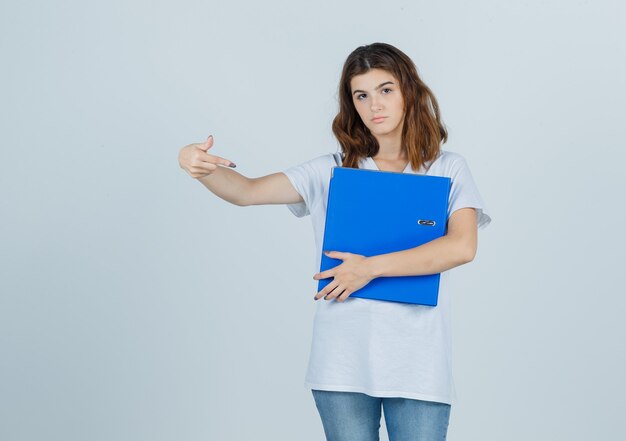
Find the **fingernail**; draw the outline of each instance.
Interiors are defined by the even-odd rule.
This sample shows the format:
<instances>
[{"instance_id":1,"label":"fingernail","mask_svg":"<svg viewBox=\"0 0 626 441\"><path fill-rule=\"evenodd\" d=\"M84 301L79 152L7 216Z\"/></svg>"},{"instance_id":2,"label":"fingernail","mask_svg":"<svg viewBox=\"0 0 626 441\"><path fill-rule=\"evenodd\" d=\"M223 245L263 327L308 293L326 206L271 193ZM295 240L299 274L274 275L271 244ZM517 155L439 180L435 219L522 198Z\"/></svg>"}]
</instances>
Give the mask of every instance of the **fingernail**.
<instances>
[{"instance_id":1,"label":"fingernail","mask_svg":"<svg viewBox=\"0 0 626 441\"><path fill-rule=\"evenodd\" d=\"M230 165L229 163L229 167L234 168L236 167L236 164L235 163L231 163Z\"/></svg>"}]
</instances>

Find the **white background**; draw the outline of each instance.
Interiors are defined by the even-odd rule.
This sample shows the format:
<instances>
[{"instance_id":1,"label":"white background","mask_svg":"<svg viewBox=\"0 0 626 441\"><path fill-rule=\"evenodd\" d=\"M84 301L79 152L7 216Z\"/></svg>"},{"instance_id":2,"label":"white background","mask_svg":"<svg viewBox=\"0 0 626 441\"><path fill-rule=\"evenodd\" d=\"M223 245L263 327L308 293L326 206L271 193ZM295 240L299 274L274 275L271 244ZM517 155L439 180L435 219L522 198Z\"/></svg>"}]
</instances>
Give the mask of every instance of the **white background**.
<instances>
[{"instance_id":1,"label":"white background","mask_svg":"<svg viewBox=\"0 0 626 441\"><path fill-rule=\"evenodd\" d=\"M623 266L625 261L624 192L625 4L617 1L362 1L330 2L106 1L2 1L0 8L0 217L0 438L4 440L322 440L324 432L310 391L303 387L314 309L314 242L309 218L297 219L283 206L236 207L218 198L178 167L179 148L214 134L213 154L228 158L248 177L263 176L339 148L329 126L337 110L337 87L343 62L355 47L379 41L392 44L409 55L438 100L451 138L442 148L463 154L494 220L480 235L477 259L458 269L453 304L454 371L459 401L452 409L448 440L579 440L624 438L625 379Z\"/></svg>"}]
</instances>

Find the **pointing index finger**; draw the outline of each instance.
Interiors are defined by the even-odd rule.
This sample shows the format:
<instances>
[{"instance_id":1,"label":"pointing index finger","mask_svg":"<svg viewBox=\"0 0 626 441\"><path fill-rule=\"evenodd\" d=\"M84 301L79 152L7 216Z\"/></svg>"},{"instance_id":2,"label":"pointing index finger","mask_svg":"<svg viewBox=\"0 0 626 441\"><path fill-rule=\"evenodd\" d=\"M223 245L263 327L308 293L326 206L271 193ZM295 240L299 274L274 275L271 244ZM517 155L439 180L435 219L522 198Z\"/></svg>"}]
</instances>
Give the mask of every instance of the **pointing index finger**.
<instances>
[{"instance_id":1,"label":"pointing index finger","mask_svg":"<svg viewBox=\"0 0 626 441\"><path fill-rule=\"evenodd\" d=\"M221 165L227 166L232 168L237 167L235 163L227 159L215 155L207 154L209 153L205 153L200 155L200 159L204 162L208 162L212 164Z\"/></svg>"}]
</instances>

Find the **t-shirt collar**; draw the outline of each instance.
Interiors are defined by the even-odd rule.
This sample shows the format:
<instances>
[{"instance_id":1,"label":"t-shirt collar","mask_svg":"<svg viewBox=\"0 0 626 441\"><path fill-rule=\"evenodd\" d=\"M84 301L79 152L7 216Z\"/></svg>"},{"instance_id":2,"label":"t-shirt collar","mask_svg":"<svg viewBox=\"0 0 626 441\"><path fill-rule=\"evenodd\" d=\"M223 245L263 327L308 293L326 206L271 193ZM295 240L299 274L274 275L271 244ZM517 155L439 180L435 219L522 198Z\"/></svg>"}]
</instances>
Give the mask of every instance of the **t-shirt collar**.
<instances>
[{"instance_id":1,"label":"t-shirt collar","mask_svg":"<svg viewBox=\"0 0 626 441\"><path fill-rule=\"evenodd\" d=\"M362 160L361 164L361 168L373 170L380 171L373 158L368 156ZM425 163L420 171L426 172L434 161L430 160ZM410 161L405 168L402 173L413 172Z\"/></svg>"}]
</instances>

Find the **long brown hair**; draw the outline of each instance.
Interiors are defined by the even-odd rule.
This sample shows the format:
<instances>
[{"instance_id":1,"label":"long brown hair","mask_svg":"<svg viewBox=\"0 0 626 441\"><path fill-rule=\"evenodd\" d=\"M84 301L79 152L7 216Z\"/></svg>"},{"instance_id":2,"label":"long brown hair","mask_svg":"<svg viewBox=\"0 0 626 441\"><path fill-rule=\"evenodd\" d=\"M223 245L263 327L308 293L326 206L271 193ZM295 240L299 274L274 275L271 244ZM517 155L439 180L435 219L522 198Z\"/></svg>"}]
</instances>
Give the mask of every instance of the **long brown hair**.
<instances>
[{"instance_id":1,"label":"long brown hair","mask_svg":"<svg viewBox=\"0 0 626 441\"><path fill-rule=\"evenodd\" d=\"M402 132L402 146L406 151L413 170L418 170L425 162L436 159L440 151L440 145L447 141L447 130L441 121L438 104L432 92L419 77L413 61L403 52L391 45L384 43L372 43L355 49L348 57L344 64L339 86L339 112L332 122L332 129L341 146L344 157L342 165L345 167L358 168L359 160L364 157L375 156L379 150L379 144L368 128L363 123L353 103L350 84L352 78L376 68L388 71L399 81L404 103L405 116Z\"/></svg>"}]
</instances>

